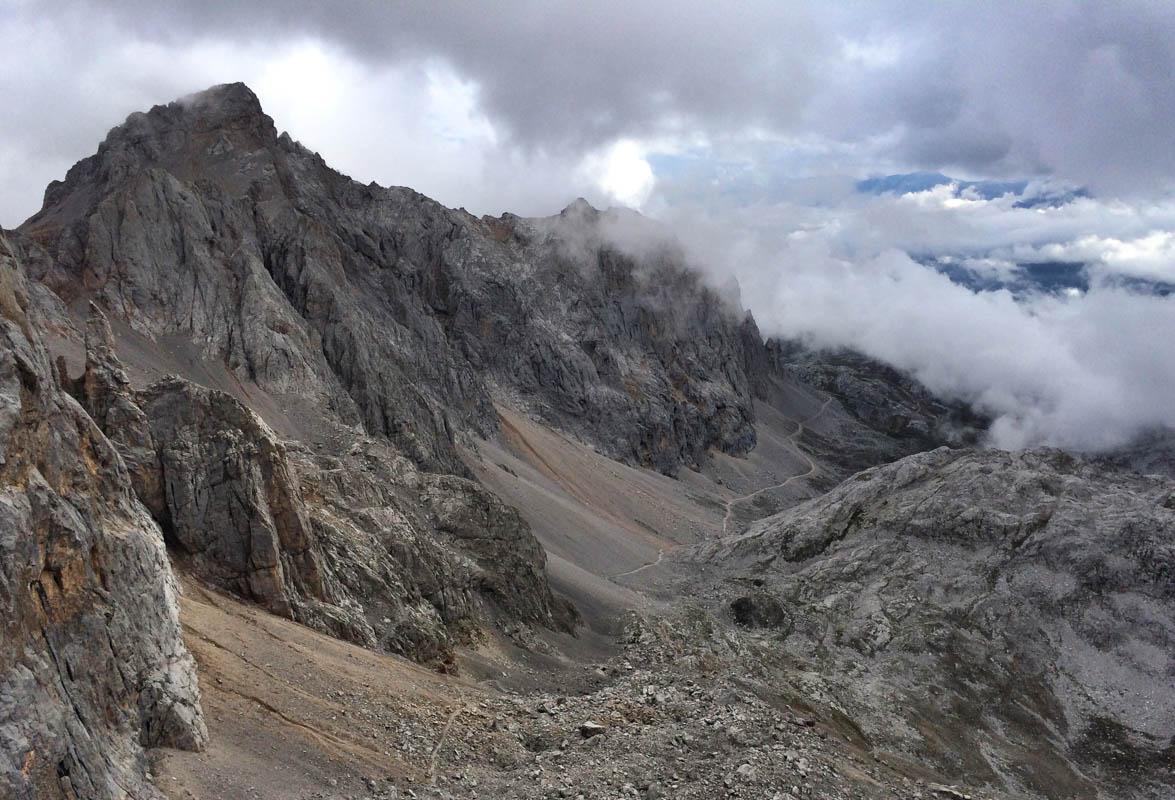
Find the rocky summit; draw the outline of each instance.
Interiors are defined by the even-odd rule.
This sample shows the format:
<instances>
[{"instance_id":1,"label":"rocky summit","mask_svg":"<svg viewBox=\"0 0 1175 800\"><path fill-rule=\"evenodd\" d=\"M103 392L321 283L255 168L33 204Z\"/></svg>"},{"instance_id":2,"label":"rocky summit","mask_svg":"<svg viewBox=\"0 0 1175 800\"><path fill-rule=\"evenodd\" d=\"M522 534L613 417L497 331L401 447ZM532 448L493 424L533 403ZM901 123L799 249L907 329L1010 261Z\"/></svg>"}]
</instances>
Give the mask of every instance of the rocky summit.
<instances>
[{"instance_id":1,"label":"rocky summit","mask_svg":"<svg viewBox=\"0 0 1175 800\"><path fill-rule=\"evenodd\" d=\"M765 338L730 287L714 288L664 228L634 212L574 202L549 218L475 217L403 188L357 184L276 127L247 86L231 83L131 116L45 193L42 211L0 238L0 625L0 797L28 798L775 798L1169 798L1175 790L1175 561L1175 485L1152 448L1091 460L1055 451L1004 452L984 448L984 416L861 354Z\"/></svg>"}]
</instances>

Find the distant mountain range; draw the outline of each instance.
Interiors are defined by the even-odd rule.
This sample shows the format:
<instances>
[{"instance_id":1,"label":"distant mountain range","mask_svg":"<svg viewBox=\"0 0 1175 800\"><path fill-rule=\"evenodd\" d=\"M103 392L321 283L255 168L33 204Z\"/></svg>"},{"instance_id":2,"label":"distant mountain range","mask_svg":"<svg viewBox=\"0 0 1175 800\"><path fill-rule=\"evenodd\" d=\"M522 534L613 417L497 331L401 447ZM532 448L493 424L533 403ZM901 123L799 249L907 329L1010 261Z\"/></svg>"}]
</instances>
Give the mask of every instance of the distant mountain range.
<instances>
[{"instance_id":1,"label":"distant mountain range","mask_svg":"<svg viewBox=\"0 0 1175 800\"><path fill-rule=\"evenodd\" d=\"M915 259L947 276L953 282L977 291L993 291L1005 289L1018 297L1039 294L1085 293L1093 285L1087 263L1072 261L1037 261L1017 263L1011 271L1001 274L971 268L965 260L950 256L927 256ZM1127 276L1116 276L1111 280L1102 278L1101 285L1110 284L1139 293L1167 296L1175 292L1175 284Z\"/></svg>"}]
</instances>

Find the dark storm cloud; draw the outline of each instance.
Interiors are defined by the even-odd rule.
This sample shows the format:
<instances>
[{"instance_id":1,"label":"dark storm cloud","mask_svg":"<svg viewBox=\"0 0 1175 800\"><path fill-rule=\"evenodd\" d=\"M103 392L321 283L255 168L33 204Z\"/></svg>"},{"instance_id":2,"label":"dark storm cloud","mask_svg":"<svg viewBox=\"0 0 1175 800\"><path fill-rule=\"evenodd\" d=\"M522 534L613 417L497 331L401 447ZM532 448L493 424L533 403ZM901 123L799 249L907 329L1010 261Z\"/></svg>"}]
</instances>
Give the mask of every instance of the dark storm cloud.
<instances>
[{"instance_id":1,"label":"dark storm cloud","mask_svg":"<svg viewBox=\"0 0 1175 800\"><path fill-rule=\"evenodd\" d=\"M901 2L840 5L792 2L565 3L509 2L491 4L336 2L262 2L246 3L75 2L57 14L113 16L121 27L147 40L177 43L194 36L261 40L301 35L328 38L373 64L419 58L440 58L480 86L480 101L492 119L518 141L549 148L594 146L618 137L687 132L721 137L756 128L860 142L890 132L889 159L921 168L962 167L985 173L1048 172L1112 191L1153 188L1175 175L1175 153L1168 134L1175 122L1175 4L1160 2L947 3Z\"/></svg>"},{"instance_id":2,"label":"dark storm cloud","mask_svg":"<svg viewBox=\"0 0 1175 800\"><path fill-rule=\"evenodd\" d=\"M540 145L593 145L617 136L639 134L678 124L715 128L794 117L816 87L819 59L835 47L835 33L817 22L800 2L747 3L736 14L715 3L687 2L646 4L603 0L591 3L509 2L491 4L342 2L164 3L151 2L73 3L91 14L117 14L120 26L145 39L178 42L193 36L266 39L305 35L324 38L345 46L363 60L379 63L432 58L443 59L480 85L485 108L516 137Z\"/></svg>"},{"instance_id":3,"label":"dark storm cloud","mask_svg":"<svg viewBox=\"0 0 1175 800\"><path fill-rule=\"evenodd\" d=\"M0 130L0 171L21 188L23 163L39 178L87 153L100 119L108 126L135 108L198 88L207 64L150 62L151 52L215 48L249 47L262 50L306 39L327 43L374 70L408 64L441 63L477 88L477 108L493 123L502 145L572 160L621 138L703 140L717 152L766 136L817 139L841 150L838 167L857 171L936 169L988 176L1049 174L1108 193L1166 192L1175 176L1175 80L1175 4L1167 2L942 3L917 1L844 4L750 1L731 6L686 0L671 3L506 1L492 4L282 0L175 2L68 0L0 0L0 19L9 53L0 82L8 106ZM118 80L102 80L114 60L122 60ZM131 68L138 48L146 63L137 75ZM856 163L844 163L845 148L854 148Z\"/></svg>"},{"instance_id":4,"label":"dark storm cloud","mask_svg":"<svg viewBox=\"0 0 1175 800\"><path fill-rule=\"evenodd\" d=\"M953 50L951 81L962 100L957 121L941 130L943 142L938 151L948 150L952 141L984 128L1006 137L1010 150L996 162L1013 169L1042 168L1106 191L1166 189L1175 173L1175 152L1168 133L1175 118L1175 84L1167 77L1175 73L1175 5L1165 2L1067 3L1024 3L1000 7L991 4L937 5L929 23L946 34L942 46Z\"/></svg>"}]
</instances>

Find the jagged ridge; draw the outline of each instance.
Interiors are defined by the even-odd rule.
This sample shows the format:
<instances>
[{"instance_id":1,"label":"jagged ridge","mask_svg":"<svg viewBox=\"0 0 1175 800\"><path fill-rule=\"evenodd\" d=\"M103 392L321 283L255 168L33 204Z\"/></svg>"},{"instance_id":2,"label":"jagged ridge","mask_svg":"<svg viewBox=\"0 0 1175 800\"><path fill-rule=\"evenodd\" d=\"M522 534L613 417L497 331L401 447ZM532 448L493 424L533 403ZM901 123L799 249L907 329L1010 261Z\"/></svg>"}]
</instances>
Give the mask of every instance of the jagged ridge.
<instances>
[{"instance_id":1,"label":"jagged ridge","mask_svg":"<svg viewBox=\"0 0 1175 800\"><path fill-rule=\"evenodd\" d=\"M526 220L511 215L481 219L447 209L408 189L360 185L328 168L318 156L277 131L250 90L233 83L132 117L110 133L99 149L47 190L44 208L20 229L48 249L37 276L68 302L95 297L108 311L149 336L180 334L193 340L207 358L292 403L346 423L359 420L428 469L464 474L454 443L463 431L484 436L497 430L493 399L515 403L614 456L673 474L681 464L699 466L712 448L739 455L755 446L754 402L780 374L753 322L732 309L668 248L632 257L607 232L632 220L576 203L554 219Z\"/></svg>"}]
</instances>

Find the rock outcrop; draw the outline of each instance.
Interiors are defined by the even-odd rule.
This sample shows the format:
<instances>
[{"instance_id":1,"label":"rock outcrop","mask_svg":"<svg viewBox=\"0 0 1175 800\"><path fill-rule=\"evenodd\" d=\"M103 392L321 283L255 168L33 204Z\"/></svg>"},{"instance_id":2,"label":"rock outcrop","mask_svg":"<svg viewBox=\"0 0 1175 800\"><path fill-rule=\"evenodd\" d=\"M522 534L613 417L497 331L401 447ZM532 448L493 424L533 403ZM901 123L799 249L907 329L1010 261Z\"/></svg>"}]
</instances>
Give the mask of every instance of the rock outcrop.
<instances>
[{"instance_id":1,"label":"rock outcrop","mask_svg":"<svg viewBox=\"0 0 1175 800\"><path fill-rule=\"evenodd\" d=\"M160 530L132 492L130 475L117 451L77 403L58 386L58 377L38 336L39 321L32 306L24 271L7 239L0 234L0 642L0 796L15 798L152 798L158 795L145 779L144 745L201 749L207 738L199 701L194 664L181 639L174 583Z\"/></svg>"},{"instance_id":2,"label":"rock outcrop","mask_svg":"<svg viewBox=\"0 0 1175 800\"><path fill-rule=\"evenodd\" d=\"M282 442L257 415L232 396L174 376L135 391L114 351L114 338L103 311L93 305L86 326L87 357L84 375L70 386L125 457L136 492L158 522L180 565L189 573L278 614L363 645L394 651L421 661L449 661L454 641L464 641L480 624L501 615L513 621L567 629L574 620L572 610L552 596L545 577L545 555L518 514L469 479L421 472L412 462L381 442L359 435L340 456L321 455L302 445Z\"/></svg>"},{"instance_id":3,"label":"rock outcrop","mask_svg":"<svg viewBox=\"0 0 1175 800\"><path fill-rule=\"evenodd\" d=\"M1175 723L1175 497L1170 480L1110 472L1060 452L961 451L943 448L860 473L826 495L754 525L743 537L701 549L696 557L753 577L781 599L794 623L781 644L788 653L817 662L822 690L831 693L876 745L924 757L969 780L1047 797L1166 797L1172 790Z\"/></svg>"}]
</instances>

